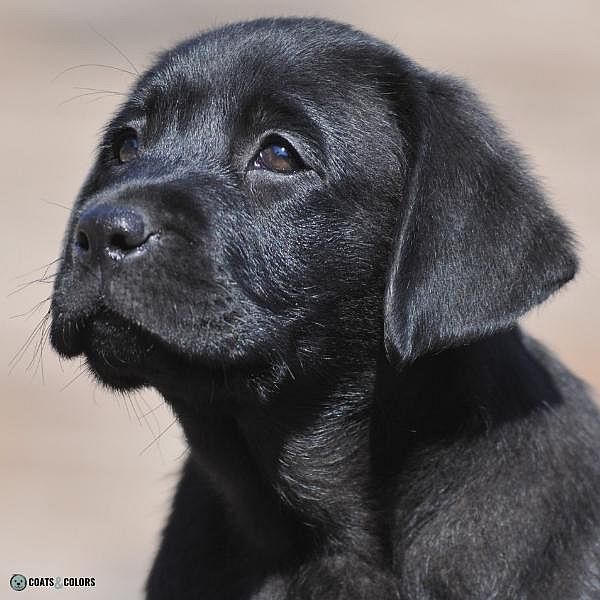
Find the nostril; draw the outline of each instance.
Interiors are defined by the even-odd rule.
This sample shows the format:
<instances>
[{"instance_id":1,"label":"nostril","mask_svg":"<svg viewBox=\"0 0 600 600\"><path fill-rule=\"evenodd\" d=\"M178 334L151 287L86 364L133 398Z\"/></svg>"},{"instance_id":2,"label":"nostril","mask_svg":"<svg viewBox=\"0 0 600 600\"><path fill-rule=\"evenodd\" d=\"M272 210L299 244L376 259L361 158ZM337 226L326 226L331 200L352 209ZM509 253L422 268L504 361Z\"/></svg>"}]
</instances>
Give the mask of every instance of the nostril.
<instances>
[{"instance_id":1,"label":"nostril","mask_svg":"<svg viewBox=\"0 0 600 600\"><path fill-rule=\"evenodd\" d=\"M118 250L127 251L140 247L146 241L146 236L144 236L144 232L130 231L115 232L110 238L108 242L109 248L113 248Z\"/></svg>"},{"instance_id":2,"label":"nostril","mask_svg":"<svg viewBox=\"0 0 600 600\"><path fill-rule=\"evenodd\" d=\"M76 245L83 251L87 251L90 249L90 245L88 237L84 231L78 230L76 238Z\"/></svg>"},{"instance_id":3,"label":"nostril","mask_svg":"<svg viewBox=\"0 0 600 600\"><path fill-rule=\"evenodd\" d=\"M125 250L131 248L131 244L127 243L126 236L118 233L112 236L109 241L109 247Z\"/></svg>"}]
</instances>

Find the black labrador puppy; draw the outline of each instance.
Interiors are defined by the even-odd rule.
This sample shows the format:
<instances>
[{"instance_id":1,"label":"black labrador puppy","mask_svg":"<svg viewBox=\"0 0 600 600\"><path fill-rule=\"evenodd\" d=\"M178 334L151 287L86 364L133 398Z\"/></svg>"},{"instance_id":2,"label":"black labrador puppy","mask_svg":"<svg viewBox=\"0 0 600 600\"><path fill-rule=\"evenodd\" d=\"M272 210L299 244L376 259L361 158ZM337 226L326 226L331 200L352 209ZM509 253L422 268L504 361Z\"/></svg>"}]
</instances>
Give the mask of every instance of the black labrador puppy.
<instances>
[{"instance_id":1,"label":"black labrador puppy","mask_svg":"<svg viewBox=\"0 0 600 600\"><path fill-rule=\"evenodd\" d=\"M204 34L167 51L139 81L105 132L96 161L72 213L53 299L52 344L62 356L84 355L99 381L117 390L154 386L175 410L191 448L146 591L149 599L321 600L344 599L600 599L600 418L582 383L517 328L518 318L572 279L578 266L570 233L545 201L524 160L471 91L461 81L428 72L387 45L344 25L313 19L272 19L236 24Z\"/></svg>"}]
</instances>

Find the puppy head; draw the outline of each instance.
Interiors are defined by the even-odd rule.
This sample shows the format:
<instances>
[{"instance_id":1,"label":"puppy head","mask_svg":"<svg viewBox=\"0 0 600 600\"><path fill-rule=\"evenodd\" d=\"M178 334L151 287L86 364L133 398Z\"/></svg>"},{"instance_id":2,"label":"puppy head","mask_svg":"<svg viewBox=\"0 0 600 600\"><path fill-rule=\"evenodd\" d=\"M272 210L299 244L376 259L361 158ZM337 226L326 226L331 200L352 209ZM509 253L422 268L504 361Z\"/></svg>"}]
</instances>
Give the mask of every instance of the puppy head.
<instances>
[{"instance_id":1,"label":"puppy head","mask_svg":"<svg viewBox=\"0 0 600 600\"><path fill-rule=\"evenodd\" d=\"M475 98L458 83L425 72L387 46L345 26L318 20L280 19L237 24L197 37L165 53L141 79L107 128L95 164L79 196L66 233L62 263L53 298L52 345L65 356L84 353L100 380L120 388L151 384L161 388L179 385L184 374L229 370L244 372L276 364L292 370L326 362L361 360L376 353L384 338L391 357L409 360L425 352L465 342L504 327L573 276L575 264L567 231L546 205L517 152L504 139Z\"/></svg>"}]
</instances>

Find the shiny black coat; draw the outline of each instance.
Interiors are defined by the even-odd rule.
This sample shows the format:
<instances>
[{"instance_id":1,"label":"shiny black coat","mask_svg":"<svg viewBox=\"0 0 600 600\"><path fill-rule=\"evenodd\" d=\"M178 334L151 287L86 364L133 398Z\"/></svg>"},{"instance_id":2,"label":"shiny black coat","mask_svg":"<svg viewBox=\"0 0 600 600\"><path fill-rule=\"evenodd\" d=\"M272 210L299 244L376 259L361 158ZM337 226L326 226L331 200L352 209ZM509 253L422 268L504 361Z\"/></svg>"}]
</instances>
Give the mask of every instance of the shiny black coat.
<instances>
[{"instance_id":1,"label":"shiny black coat","mask_svg":"<svg viewBox=\"0 0 600 600\"><path fill-rule=\"evenodd\" d=\"M547 204L523 159L464 82L424 70L389 46L346 26L320 20L276 19L236 24L203 34L164 53L140 80L108 127L69 224L53 301L52 343L63 356L84 355L100 382L121 390L153 385L175 409L191 449L147 586L147 599L308 600L590 599L600 597L600 419L582 384L516 327L517 319L573 278L577 264L569 231ZM293 155L293 168L280 173L259 165L260 152L275 142Z\"/></svg>"}]
</instances>

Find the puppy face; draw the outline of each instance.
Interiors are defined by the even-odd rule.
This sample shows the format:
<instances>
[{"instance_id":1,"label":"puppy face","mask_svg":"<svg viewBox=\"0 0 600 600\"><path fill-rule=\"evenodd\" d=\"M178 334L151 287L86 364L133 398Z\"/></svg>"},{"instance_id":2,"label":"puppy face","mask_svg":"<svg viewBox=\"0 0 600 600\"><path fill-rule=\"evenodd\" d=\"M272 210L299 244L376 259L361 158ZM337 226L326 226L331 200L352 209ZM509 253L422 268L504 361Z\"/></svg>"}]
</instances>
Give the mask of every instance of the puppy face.
<instances>
[{"instance_id":1,"label":"puppy face","mask_svg":"<svg viewBox=\"0 0 600 600\"><path fill-rule=\"evenodd\" d=\"M191 370L272 365L283 355L288 366L335 354L342 340L377 343L385 275L404 174L406 139L397 122L395 99L385 95L378 73L386 63L373 63L378 44L364 37L371 47L360 48L352 31L340 26L265 21L249 26L236 26L187 42L163 55L152 69L142 77L107 128L95 164L77 202L65 238L63 260L54 295L52 341L57 350L68 357L84 352L98 377L115 387L176 384L186 364Z\"/></svg>"},{"instance_id":2,"label":"puppy face","mask_svg":"<svg viewBox=\"0 0 600 600\"><path fill-rule=\"evenodd\" d=\"M271 384L301 373L357 370L373 362L384 342L390 361L402 364L511 326L519 316L574 276L576 264L569 233L544 200L523 159L464 83L425 71L388 46L345 26L319 20L279 19L237 24L200 36L164 54L134 87L127 101L108 126L96 162L76 204L66 233L63 257L53 299L52 345L65 357L84 353L99 379L119 389L152 384L161 391L187 391L235 374L245 380L268 370Z\"/></svg>"}]
</instances>

